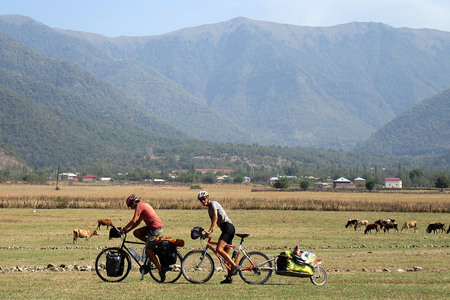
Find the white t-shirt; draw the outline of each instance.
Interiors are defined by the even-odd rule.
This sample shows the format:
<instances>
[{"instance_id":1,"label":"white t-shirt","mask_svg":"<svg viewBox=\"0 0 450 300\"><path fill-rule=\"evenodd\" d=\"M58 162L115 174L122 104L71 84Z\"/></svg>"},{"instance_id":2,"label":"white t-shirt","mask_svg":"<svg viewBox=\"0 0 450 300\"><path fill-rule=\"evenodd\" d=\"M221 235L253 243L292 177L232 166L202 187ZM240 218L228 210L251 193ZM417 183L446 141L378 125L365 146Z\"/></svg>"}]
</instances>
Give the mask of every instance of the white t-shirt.
<instances>
[{"instance_id":1,"label":"white t-shirt","mask_svg":"<svg viewBox=\"0 0 450 300\"><path fill-rule=\"evenodd\" d=\"M229 218L221 205L216 201L211 201L209 206L208 208L208 212L211 219L214 217L214 211L216 211L217 209L218 215L218 219L217 224L220 228L221 227L223 223L228 223L232 224L231 220Z\"/></svg>"}]
</instances>

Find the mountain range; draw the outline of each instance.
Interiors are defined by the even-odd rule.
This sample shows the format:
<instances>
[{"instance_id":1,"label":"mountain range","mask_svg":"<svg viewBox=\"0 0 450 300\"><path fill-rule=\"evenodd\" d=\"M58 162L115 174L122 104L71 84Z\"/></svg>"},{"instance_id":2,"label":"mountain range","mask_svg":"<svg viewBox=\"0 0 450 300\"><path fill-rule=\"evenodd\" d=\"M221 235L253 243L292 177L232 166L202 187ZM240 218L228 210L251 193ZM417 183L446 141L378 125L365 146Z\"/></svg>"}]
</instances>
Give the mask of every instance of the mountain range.
<instances>
[{"instance_id":1,"label":"mountain range","mask_svg":"<svg viewBox=\"0 0 450 300\"><path fill-rule=\"evenodd\" d=\"M48 165L56 156L50 149L57 143L90 148L93 157L102 157L105 147L112 160L115 153L138 140L143 141L141 147L148 156L153 156L157 145L172 145L174 141L196 144L199 140L222 143L270 145L352 150L385 155L419 155L448 153L449 149L449 95L450 81L450 33L427 29L394 28L380 23L353 23L330 27L306 27L272 23L240 18L221 23L182 29L159 36L110 38L96 34L51 28L30 18L16 15L0 15L0 94L13 102L2 101L1 141L19 150L26 160ZM39 127L58 132L50 141L40 142ZM21 124L21 129L13 126L21 114L27 116L28 123ZM19 132L28 132L29 136L23 135L20 146L14 139ZM40 150L25 151L39 144ZM409 129L396 135L398 128ZM411 128L424 128L420 132Z\"/></svg>"}]
</instances>

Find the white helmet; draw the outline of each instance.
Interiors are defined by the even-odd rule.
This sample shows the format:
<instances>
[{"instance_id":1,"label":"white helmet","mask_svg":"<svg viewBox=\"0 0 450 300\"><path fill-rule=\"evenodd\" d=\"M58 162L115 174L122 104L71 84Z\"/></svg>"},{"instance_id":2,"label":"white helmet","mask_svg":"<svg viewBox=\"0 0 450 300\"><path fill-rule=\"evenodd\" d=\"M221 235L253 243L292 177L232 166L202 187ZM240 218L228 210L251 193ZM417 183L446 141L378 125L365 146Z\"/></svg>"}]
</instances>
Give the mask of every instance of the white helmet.
<instances>
[{"instance_id":1,"label":"white helmet","mask_svg":"<svg viewBox=\"0 0 450 300\"><path fill-rule=\"evenodd\" d=\"M209 195L207 191L203 191L199 192L198 196L198 200L202 201L206 199Z\"/></svg>"}]
</instances>

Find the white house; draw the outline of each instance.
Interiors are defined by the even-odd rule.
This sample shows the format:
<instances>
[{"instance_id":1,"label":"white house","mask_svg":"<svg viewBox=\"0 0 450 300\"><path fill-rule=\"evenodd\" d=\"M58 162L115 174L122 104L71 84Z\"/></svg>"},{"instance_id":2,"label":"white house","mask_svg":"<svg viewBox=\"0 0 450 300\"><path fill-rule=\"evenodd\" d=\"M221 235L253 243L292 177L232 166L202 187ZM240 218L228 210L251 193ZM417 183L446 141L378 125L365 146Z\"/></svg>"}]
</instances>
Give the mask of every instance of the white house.
<instances>
[{"instance_id":1,"label":"white house","mask_svg":"<svg viewBox=\"0 0 450 300\"><path fill-rule=\"evenodd\" d=\"M346 178L342 177L339 178L333 181L333 187L336 188L353 188L355 187L354 183L350 180Z\"/></svg>"},{"instance_id":2,"label":"white house","mask_svg":"<svg viewBox=\"0 0 450 300\"><path fill-rule=\"evenodd\" d=\"M385 178L385 188L397 188L401 189L402 187L402 180L399 178Z\"/></svg>"},{"instance_id":3,"label":"white house","mask_svg":"<svg viewBox=\"0 0 450 300\"><path fill-rule=\"evenodd\" d=\"M272 184L276 181L278 181L278 177L271 177L266 181L270 184Z\"/></svg>"},{"instance_id":4,"label":"white house","mask_svg":"<svg viewBox=\"0 0 450 300\"><path fill-rule=\"evenodd\" d=\"M355 185L361 184L365 184L366 180L366 179L359 177L358 177L353 180L353 181Z\"/></svg>"},{"instance_id":5,"label":"white house","mask_svg":"<svg viewBox=\"0 0 450 300\"><path fill-rule=\"evenodd\" d=\"M60 174L60 176L65 178L66 176L67 178L67 180L77 180L77 175L73 173L64 173Z\"/></svg>"}]
</instances>

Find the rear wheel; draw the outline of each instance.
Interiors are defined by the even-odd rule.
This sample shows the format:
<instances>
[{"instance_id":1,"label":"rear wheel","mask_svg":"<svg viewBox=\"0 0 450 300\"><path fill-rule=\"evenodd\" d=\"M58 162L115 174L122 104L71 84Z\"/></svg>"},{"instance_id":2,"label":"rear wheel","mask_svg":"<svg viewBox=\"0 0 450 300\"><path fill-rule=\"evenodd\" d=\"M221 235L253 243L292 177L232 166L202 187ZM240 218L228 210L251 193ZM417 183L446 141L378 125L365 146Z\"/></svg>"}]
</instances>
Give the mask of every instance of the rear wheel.
<instances>
[{"instance_id":1,"label":"rear wheel","mask_svg":"<svg viewBox=\"0 0 450 300\"><path fill-rule=\"evenodd\" d=\"M119 282L127 277L131 269L131 259L128 253L120 248L107 248L100 252L96 259L95 265L95 269L98 276L103 280L107 282Z\"/></svg>"},{"instance_id":2,"label":"rear wheel","mask_svg":"<svg viewBox=\"0 0 450 300\"><path fill-rule=\"evenodd\" d=\"M312 275L310 278L311 282L315 285L323 285L326 283L327 279L327 275L325 271L325 270L319 267L315 267Z\"/></svg>"},{"instance_id":3,"label":"rear wheel","mask_svg":"<svg viewBox=\"0 0 450 300\"><path fill-rule=\"evenodd\" d=\"M263 284L269 279L272 274L273 268L272 263L266 255L260 252L251 252L247 254L248 258L245 256L241 259L238 266L240 267L239 275L246 283L251 284Z\"/></svg>"},{"instance_id":4,"label":"rear wheel","mask_svg":"<svg viewBox=\"0 0 450 300\"><path fill-rule=\"evenodd\" d=\"M204 251L199 250L195 250L186 254L183 260L182 265L182 272L185 279L192 283L200 284L208 281L212 276L214 272L214 262L210 255Z\"/></svg>"},{"instance_id":5,"label":"rear wheel","mask_svg":"<svg viewBox=\"0 0 450 300\"><path fill-rule=\"evenodd\" d=\"M177 281L180 277L182 273L181 268L182 260L183 260L181 255L178 251L177 254L177 258L175 263L169 266L169 267L165 274L166 277L164 282L167 283L173 283ZM150 266L149 271L151 277L157 282L161 282L161 278L160 277L159 272L155 265L150 261L149 266Z\"/></svg>"}]
</instances>

